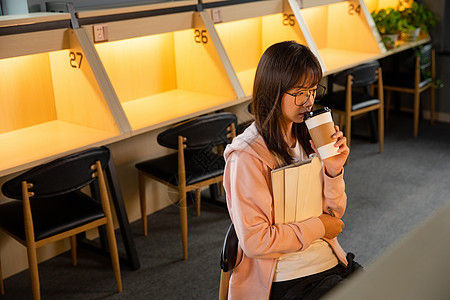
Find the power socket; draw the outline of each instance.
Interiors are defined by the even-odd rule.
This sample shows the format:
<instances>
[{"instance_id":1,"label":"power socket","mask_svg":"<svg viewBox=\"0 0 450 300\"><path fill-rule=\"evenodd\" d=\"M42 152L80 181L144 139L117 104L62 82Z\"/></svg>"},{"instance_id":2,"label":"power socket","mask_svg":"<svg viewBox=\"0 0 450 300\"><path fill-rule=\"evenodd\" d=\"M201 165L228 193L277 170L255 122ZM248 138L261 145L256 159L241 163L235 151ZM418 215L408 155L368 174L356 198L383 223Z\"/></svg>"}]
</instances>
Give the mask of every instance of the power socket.
<instances>
[{"instance_id":1,"label":"power socket","mask_svg":"<svg viewBox=\"0 0 450 300\"><path fill-rule=\"evenodd\" d=\"M220 23L224 20L222 20L222 16L221 9L219 8L213 8L211 11L211 16L214 24L215 23Z\"/></svg>"},{"instance_id":2,"label":"power socket","mask_svg":"<svg viewBox=\"0 0 450 300\"><path fill-rule=\"evenodd\" d=\"M101 42L108 41L108 34L107 25L103 24L93 25L94 37L94 42Z\"/></svg>"}]
</instances>

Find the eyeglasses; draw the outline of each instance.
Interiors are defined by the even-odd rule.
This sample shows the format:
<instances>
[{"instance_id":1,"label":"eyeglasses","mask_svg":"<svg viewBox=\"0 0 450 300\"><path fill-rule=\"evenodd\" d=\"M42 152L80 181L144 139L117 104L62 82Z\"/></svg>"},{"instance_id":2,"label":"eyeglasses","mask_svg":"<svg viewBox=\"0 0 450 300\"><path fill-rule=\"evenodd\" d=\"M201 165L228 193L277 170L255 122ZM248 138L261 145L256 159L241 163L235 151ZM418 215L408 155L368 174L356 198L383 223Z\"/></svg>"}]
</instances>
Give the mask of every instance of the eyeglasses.
<instances>
[{"instance_id":1,"label":"eyeglasses","mask_svg":"<svg viewBox=\"0 0 450 300\"><path fill-rule=\"evenodd\" d=\"M325 95L326 91L326 87L320 84L318 84L316 89L302 90L299 91L294 94L286 92L284 93L294 97L294 101L295 105L300 106L302 106L308 102L311 96L315 97L314 98L314 102L317 102Z\"/></svg>"}]
</instances>

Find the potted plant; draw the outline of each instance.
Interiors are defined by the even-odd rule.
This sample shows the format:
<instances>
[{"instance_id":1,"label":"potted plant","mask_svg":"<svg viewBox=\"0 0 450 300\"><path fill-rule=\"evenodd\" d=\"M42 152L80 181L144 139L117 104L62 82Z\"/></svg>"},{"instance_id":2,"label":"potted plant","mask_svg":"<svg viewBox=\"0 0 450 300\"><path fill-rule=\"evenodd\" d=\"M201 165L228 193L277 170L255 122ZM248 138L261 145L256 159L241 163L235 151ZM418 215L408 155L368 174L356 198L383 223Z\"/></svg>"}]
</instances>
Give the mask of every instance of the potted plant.
<instances>
[{"instance_id":1,"label":"potted plant","mask_svg":"<svg viewBox=\"0 0 450 300\"><path fill-rule=\"evenodd\" d=\"M416 41L420 32L420 27L416 27L416 26L411 24L409 18L406 14L401 14L405 17L402 17L399 21L400 36L403 41L412 42L412 41Z\"/></svg>"},{"instance_id":2,"label":"potted plant","mask_svg":"<svg viewBox=\"0 0 450 300\"><path fill-rule=\"evenodd\" d=\"M424 5L416 2L413 2L411 6L401 11L401 15L400 22L399 26L402 33L401 34L402 39L406 41L415 41L421 31L425 32L425 33L432 29L436 24L438 20L435 14Z\"/></svg>"},{"instance_id":3,"label":"potted plant","mask_svg":"<svg viewBox=\"0 0 450 300\"><path fill-rule=\"evenodd\" d=\"M399 24L402 17L401 12L393 8L387 8L385 9L381 9L377 11L373 11L371 14L377 28L380 33L384 43L388 49L393 48L398 38L400 30Z\"/></svg>"}]
</instances>

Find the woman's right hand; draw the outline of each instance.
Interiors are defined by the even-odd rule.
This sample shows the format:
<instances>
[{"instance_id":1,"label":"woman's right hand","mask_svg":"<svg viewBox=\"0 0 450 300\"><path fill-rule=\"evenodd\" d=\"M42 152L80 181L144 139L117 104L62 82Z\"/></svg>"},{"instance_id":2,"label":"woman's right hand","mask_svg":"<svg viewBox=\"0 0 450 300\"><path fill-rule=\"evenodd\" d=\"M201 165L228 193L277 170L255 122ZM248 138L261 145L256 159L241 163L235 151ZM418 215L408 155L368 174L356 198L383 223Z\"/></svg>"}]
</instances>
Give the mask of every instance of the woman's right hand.
<instances>
[{"instance_id":1,"label":"woman's right hand","mask_svg":"<svg viewBox=\"0 0 450 300\"><path fill-rule=\"evenodd\" d=\"M344 222L342 220L332 216L328 214L322 214L319 218L322 222L324 226L325 230L325 234L324 236L329 239L332 239L338 236L342 231L345 226Z\"/></svg>"}]
</instances>

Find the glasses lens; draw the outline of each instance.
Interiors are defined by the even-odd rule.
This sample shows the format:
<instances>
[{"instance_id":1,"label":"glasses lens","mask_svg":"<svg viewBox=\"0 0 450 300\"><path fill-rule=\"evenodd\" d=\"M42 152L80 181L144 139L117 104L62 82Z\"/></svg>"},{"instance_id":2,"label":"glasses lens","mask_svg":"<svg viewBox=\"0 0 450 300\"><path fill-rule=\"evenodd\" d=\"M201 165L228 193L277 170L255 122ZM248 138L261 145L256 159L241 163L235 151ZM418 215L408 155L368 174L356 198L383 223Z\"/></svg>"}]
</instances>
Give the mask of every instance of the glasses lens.
<instances>
[{"instance_id":1,"label":"glasses lens","mask_svg":"<svg viewBox=\"0 0 450 300\"><path fill-rule=\"evenodd\" d=\"M316 102L320 100L324 95L326 92L326 87L319 85L318 84L317 89L308 91L303 91L299 93L295 94L295 103L297 106L301 106L307 103L310 98L310 97L314 97L314 101Z\"/></svg>"}]
</instances>

